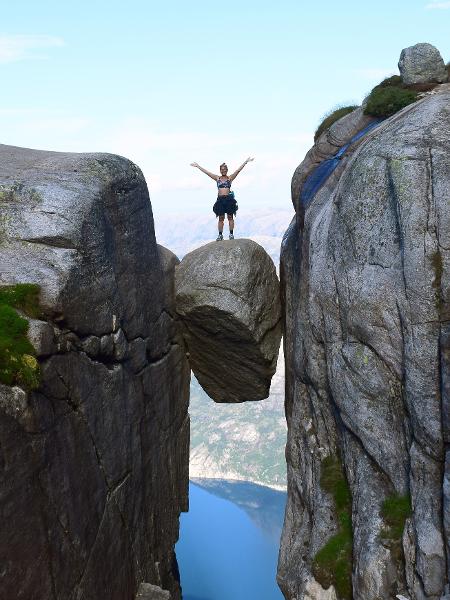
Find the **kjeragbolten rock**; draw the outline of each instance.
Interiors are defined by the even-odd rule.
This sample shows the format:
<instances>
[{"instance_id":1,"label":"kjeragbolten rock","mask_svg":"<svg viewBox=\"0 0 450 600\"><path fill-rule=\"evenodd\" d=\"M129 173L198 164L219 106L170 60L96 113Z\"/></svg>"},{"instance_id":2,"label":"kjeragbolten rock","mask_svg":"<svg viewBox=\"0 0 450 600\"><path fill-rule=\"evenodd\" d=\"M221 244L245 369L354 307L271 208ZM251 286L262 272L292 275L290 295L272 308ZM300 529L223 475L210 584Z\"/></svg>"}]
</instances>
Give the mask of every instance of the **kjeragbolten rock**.
<instances>
[{"instance_id":1,"label":"kjeragbolten rock","mask_svg":"<svg viewBox=\"0 0 450 600\"><path fill-rule=\"evenodd\" d=\"M237 402L265 399L269 393L271 379L275 371L281 335L281 311L278 279L273 261L261 246L247 238L231 241L213 242L201 247L185 256L176 269L176 309L183 326L183 333L192 369L201 385L210 397L217 402Z\"/></svg>"}]
</instances>

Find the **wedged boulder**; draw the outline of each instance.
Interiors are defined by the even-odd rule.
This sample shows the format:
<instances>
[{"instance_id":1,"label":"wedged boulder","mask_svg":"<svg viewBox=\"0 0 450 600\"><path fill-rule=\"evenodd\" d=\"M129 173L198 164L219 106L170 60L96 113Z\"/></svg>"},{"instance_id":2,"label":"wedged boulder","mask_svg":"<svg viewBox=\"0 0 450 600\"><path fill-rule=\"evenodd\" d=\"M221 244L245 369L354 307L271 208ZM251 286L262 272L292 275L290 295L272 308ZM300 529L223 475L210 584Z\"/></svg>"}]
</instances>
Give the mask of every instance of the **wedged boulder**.
<instances>
[{"instance_id":1,"label":"wedged boulder","mask_svg":"<svg viewBox=\"0 0 450 600\"><path fill-rule=\"evenodd\" d=\"M441 600L449 587L448 544L450 525L450 399L449 394L450 320L450 86L442 85L432 94L393 115L364 138L337 178L320 189L306 208L301 227L294 221L284 237L281 262L281 287L285 310L285 334L288 494L285 523L281 543L278 579L286 599L335 597L339 599L376 600L404 596L411 600Z\"/></svg>"},{"instance_id":2,"label":"wedged boulder","mask_svg":"<svg viewBox=\"0 0 450 600\"><path fill-rule=\"evenodd\" d=\"M174 552L180 510L187 510L189 435L188 399L190 371L174 320L173 278L176 259L156 244L150 200L143 175L135 164L115 155L58 153L0 145L0 285L39 284L41 314L30 322L28 336L35 349L41 375L39 386L32 390L0 385L0 553L2 598L48 598L114 600L134 598L141 581L156 583L169 591L174 600L181 597Z\"/></svg>"},{"instance_id":3,"label":"wedged boulder","mask_svg":"<svg viewBox=\"0 0 450 600\"><path fill-rule=\"evenodd\" d=\"M420 43L413 46L403 49L399 59L398 66L403 83L409 85L425 83L443 83L448 81L448 73L443 59L438 49L429 43Z\"/></svg>"},{"instance_id":4,"label":"wedged boulder","mask_svg":"<svg viewBox=\"0 0 450 600\"><path fill-rule=\"evenodd\" d=\"M176 310L182 322L184 339L188 350L191 367L199 382L210 397L217 402L239 402L265 399L269 393L271 379L275 371L281 335L281 314L278 279L273 261L261 246L247 238L232 241L212 242L186 255L176 269Z\"/></svg>"}]
</instances>

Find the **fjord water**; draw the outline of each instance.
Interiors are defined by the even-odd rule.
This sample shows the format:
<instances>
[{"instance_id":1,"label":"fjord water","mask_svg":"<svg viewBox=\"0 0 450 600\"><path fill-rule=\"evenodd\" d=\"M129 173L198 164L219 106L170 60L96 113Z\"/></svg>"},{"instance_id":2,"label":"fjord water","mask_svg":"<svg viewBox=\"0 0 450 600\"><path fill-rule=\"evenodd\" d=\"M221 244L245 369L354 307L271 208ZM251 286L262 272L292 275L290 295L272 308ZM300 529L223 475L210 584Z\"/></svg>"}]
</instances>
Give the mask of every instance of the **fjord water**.
<instances>
[{"instance_id":1,"label":"fjord water","mask_svg":"<svg viewBox=\"0 0 450 600\"><path fill-rule=\"evenodd\" d=\"M283 600L282 595L276 583L276 570L280 537L286 499L286 493L247 482L204 479L197 479L189 488L189 512L181 515L180 538L176 548L184 600Z\"/></svg>"}]
</instances>

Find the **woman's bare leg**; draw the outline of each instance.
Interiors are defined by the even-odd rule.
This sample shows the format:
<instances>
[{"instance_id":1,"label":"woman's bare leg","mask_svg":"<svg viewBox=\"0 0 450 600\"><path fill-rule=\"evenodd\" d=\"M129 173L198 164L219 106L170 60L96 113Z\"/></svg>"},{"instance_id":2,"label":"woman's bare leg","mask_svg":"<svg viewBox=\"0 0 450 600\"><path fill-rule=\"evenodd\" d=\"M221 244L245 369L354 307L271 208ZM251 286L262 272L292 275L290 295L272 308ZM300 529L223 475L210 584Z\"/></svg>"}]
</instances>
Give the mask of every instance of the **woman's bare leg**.
<instances>
[{"instance_id":1,"label":"woman's bare leg","mask_svg":"<svg viewBox=\"0 0 450 600\"><path fill-rule=\"evenodd\" d=\"M228 221L229 227L230 236L233 236L234 228L234 221L233 214L227 214Z\"/></svg>"},{"instance_id":2,"label":"woman's bare leg","mask_svg":"<svg viewBox=\"0 0 450 600\"><path fill-rule=\"evenodd\" d=\"M225 215L219 215L218 225L218 229L219 233L223 233L224 225L224 223Z\"/></svg>"}]
</instances>

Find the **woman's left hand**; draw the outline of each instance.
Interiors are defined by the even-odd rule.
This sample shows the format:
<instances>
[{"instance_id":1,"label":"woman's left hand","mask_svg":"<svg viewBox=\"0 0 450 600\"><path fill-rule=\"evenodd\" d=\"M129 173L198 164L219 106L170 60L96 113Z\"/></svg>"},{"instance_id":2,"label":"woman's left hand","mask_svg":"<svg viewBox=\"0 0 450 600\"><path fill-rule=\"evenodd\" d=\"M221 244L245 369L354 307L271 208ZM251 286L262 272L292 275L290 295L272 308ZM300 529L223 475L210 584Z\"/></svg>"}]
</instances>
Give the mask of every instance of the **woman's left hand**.
<instances>
[{"instance_id":1,"label":"woman's left hand","mask_svg":"<svg viewBox=\"0 0 450 600\"><path fill-rule=\"evenodd\" d=\"M255 158L248 157L245 162L247 163L253 161L254 159Z\"/></svg>"}]
</instances>

